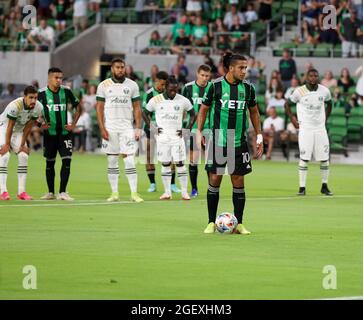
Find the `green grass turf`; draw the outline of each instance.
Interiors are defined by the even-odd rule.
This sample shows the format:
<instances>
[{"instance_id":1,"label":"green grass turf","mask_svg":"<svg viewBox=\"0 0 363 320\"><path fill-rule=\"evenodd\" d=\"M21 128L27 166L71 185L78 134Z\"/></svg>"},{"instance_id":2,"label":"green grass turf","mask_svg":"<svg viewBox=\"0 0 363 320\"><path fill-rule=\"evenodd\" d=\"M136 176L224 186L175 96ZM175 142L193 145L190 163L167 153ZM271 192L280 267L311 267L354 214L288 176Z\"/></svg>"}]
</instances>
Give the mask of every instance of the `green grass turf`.
<instances>
[{"instance_id":1,"label":"green grass turf","mask_svg":"<svg viewBox=\"0 0 363 320\"><path fill-rule=\"evenodd\" d=\"M123 203L105 205L104 200L110 193L106 175L106 158L101 155L74 155L69 191L77 200L73 203L47 202L34 201L25 203L15 200L0 203L0 299L235 299L300 299L357 296L363 296L363 228L362 166L332 165L330 186L336 197L320 197L320 176L318 164L309 166L307 197L299 198L295 196L297 189L297 163L254 162L254 172L246 177L247 203L245 213L245 225L254 233L250 236L230 235L203 235L207 217L205 197L206 175L200 167L200 198L187 202L180 201L178 195L170 202L160 202L161 182L158 176L159 193L146 194L148 183L143 165L138 166L140 191L146 202L141 204ZM27 191L38 199L46 190L43 159L40 154L31 154ZM25 276L22 272L24 265L34 265L37 269L37 290L23 290L22 283ZM337 270L337 290L325 290L322 286L325 265L334 265ZM219 212L232 210L230 182L227 175L222 185ZM8 187L13 200L16 194L16 158L12 156L9 171ZM129 194L126 178L121 174L119 187L126 202Z\"/></svg>"}]
</instances>

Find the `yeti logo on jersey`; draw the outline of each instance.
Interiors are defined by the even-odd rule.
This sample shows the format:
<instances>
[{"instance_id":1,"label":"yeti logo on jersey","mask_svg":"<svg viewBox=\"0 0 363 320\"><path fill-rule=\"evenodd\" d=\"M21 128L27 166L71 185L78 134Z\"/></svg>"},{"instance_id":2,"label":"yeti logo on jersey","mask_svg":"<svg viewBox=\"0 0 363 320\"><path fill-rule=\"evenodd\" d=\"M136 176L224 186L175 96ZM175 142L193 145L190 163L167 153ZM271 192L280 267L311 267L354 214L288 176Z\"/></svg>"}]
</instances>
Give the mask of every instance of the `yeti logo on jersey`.
<instances>
[{"instance_id":1,"label":"yeti logo on jersey","mask_svg":"<svg viewBox=\"0 0 363 320\"><path fill-rule=\"evenodd\" d=\"M237 109L245 109L246 101L232 100L224 100L220 99L220 100L222 107L222 108Z\"/></svg>"},{"instance_id":2,"label":"yeti logo on jersey","mask_svg":"<svg viewBox=\"0 0 363 320\"><path fill-rule=\"evenodd\" d=\"M130 89L128 88L124 88L123 90L124 94L128 95L130 93Z\"/></svg>"},{"instance_id":3,"label":"yeti logo on jersey","mask_svg":"<svg viewBox=\"0 0 363 320\"><path fill-rule=\"evenodd\" d=\"M201 105L203 100L203 98L199 97L193 97L192 100L194 105L197 104L197 105Z\"/></svg>"},{"instance_id":4,"label":"yeti logo on jersey","mask_svg":"<svg viewBox=\"0 0 363 320\"><path fill-rule=\"evenodd\" d=\"M51 111L66 111L66 104L56 104L50 105L48 104L46 105L50 112Z\"/></svg>"}]
</instances>

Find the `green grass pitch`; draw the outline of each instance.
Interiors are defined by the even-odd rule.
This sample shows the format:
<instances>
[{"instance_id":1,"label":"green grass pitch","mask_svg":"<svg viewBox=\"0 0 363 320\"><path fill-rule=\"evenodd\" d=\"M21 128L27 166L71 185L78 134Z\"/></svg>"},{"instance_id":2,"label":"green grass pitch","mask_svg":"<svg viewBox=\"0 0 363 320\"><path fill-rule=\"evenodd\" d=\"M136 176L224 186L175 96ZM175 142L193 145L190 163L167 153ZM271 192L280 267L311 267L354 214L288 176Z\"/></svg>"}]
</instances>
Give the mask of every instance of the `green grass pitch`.
<instances>
[{"instance_id":1,"label":"green grass pitch","mask_svg":"<svg viewBox=\"0 0 363 320\"><path fill-rule=\"evenodd\" d=\"M12 155L9 170L8 187L13 200L0 203L0 299L306 299L363 296L363 223L362 166L332 165L329 185L335 196L330 198L320 196L320 174L318 165L311 164L309 168L306 198L296 197L298 176L296 163L253 162L254 172L246 177L247 203L245 213L245 225L254 233L250 236L230 235L206 235L202 233L207 221L205 194L207 184L204 169L200 166L199 184L201 193L198 199L183 203L176 195L172 201L160 202L158 198L162 190L161 180L158 175L158 193L146 194L148 182L143 165L138 166L140 192L146 201L141 204L128 203L129 191L125 176L120 175L120 190L124 203L108 204L104 201L110 193L106 175L106 158L101 155L74 155L69 191L76 199L74 203L32 201L24 203L15 199L17 185L16 174L16 157ZM44 160L39 153L30 156L27 190L37 200L46 190ZM219 211L232 211L231 188L228 175L222 184ZM34 265L37 271L37 290L23 289L23 268L27 265ZM325 275L322 268L327 265L335 265L337 273L337 290L325 290L322 285ZM57 178L60 163L57 159Z\"/></svg>"}]
</instances>

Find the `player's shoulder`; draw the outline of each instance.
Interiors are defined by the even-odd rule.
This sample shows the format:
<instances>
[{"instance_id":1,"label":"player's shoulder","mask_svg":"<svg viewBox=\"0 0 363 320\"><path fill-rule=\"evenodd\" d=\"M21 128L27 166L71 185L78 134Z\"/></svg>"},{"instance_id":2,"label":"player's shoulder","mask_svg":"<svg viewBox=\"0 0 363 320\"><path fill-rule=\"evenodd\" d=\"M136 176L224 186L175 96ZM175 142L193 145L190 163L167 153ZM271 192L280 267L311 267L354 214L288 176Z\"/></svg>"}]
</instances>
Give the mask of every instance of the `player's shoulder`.
<instances>
[{"instance_id":1,"label":"player's shoulder","mask_svg":"<svg viewBox=\"0 0 363 320\"><path fill-rule=\"evenodd\" d=\"M150 99L150 102L159 103L165 100L164 97L164 95L163 94L159 94L155 96Z\"/></svg>"},{"instance_id":2,"label":"player's shoulder","mask_svg":"<svg viewBox=\"0 0 363 320\"><path fill-rule=\"evenodd\" d=\"M192 82L189 82L185 84L185 88L188 87L190 87L194 85L195 83L195 81L190 81Z\"/></svg>"},{"instance_id":3,"label":"player's shoulder","mask_svg":"<svg viewBox=\"0 0 363 320\"><path fill-rule=\"evenodd\" d=\"M124 82L122 83L125 85L137 86L138 88L138 86L137 82L129 78L125 78Z\"/></svg>"},{"instance_id":4,"label":"player's shoulder","mask_svg":"<svg viewBox=\"0 0 363 320\"><path fill-rule=\"evenodd\" d=\"M177 100L188 101L189 103L189 99L188 99L182 95L178 93L176 94L176 98Z\"/></svg>"},{"instance_id":5,"label":"player's shoulder","mask_svg":"<svg viewBox=\"0 0 363 320\"><path fill-rule=\"evenodd\" d=\"M327 92L329 92L330 94L330 92L329 88L323 85L319 84L318 85L318 90L319 90L326 93Z\"/></svg>"},{"instance_id":6,"label":"player's shoulder","mask_svg":"<svg viewBox=\"0 0 363 320\"><path fill-rule=\"evenodd\" d=\"M45 92L47 89L47 87L43 87L39 89L38 90L38 94L41 93L45 93Z\"/></svg>"},{"instance_id":7,"label":"player's shoulder","mask_svg":"<svg viewBox=\"0 0 363 320\"><path fill-rule=\"evenodd\" d=\"M114 83L111 78L108 78L100 82L98 86L101 87L108 87L112 85Z\"/></svg>"},{"instance_id":8,"label":"player's shoulder","mask_svg":"<svg viewBox=\"0 0 363 320\"><path fill-rule=\"evenodd\" d=\"M224 76L222 76L220 77L215 79L210 82L212 82L212 86L213 85L217 84L222 83L223 79L224 81Z\"/></svg>"},{"instance_id":9,"label":"player's shoulder","mask_svg":"<svg viewBox=\"0 0 363 320\"><path fill-rule=\"evenodd\" d=\"M7 107L5 108L10 109L16 109L20 111L22 108L22 102L23 98L17 98L8 103Z\"/></svg>"},{"instance_id":10,"label":"player's shoulder","mask_svg":"<svg viewBox=\"0 0 363 320\"><path fill-rule=\"evenodd\" d=\"M293 94L296 95L303 96L309 93L310 92L307 88L306 85L301 85L303 86L299 86L294 90Z\"/></svg>"},{"instance_id":11,"label":"player's shoulder","mask_svg":"<svg viewBox=\"0 0 363 320\"><path fill-rule=\"evenodd\" d=\"M154 88L153 87L149 89L145 92L147 93L145 94L150 95L154 93Z\"/></svg>"}]
</instances>

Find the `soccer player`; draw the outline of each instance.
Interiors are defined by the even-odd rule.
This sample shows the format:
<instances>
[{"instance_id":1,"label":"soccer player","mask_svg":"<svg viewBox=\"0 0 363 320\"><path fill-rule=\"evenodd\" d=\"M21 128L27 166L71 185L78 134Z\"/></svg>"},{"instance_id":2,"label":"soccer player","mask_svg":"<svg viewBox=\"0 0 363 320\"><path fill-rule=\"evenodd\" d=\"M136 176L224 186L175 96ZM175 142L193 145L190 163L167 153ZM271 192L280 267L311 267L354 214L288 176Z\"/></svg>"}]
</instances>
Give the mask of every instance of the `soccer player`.
<instances>
[{"instance_id":1,"label":"soccer player","mask_svg":"<svg viewBox=\"0 0 363 320\"><path fill-rule=\"evenodd\" d=\"M187 130L191 129L196 117L195 112L192 105L188 99L177 93L179 88L178 82L174 76L170 76L167 81L165 93L159 95L152 98L147 105L144 113L147 120L147 124L150 128L151 118L151 113L155 112L156 130L158 134L156 138L157 142L157 151L158 159L162 164L162 180L164 185L165 193L159 198L162 200L168 200L172 198L171 189L171 164L173 161L176 165L178 176L181 186L182 199L187 200L191 200L187 190L188 178L184 162L186 158L186 153L182 127L184 111L189 112L190 118Z\"/></svg>"},{"instance_id":2,"label":"soccer player","mask_svg":"<svg viewBox=\"0 0 363 320\"><path fill-rule=\"evenodd\" d=\"M242 225L245 202L244 176L252 171L250 154L247 146L248 113L257 135L257 158L261 157L263 150L263 140L261 132L261 126L254 87L244 80L247 69L247 59L239 54L227 53L223 59L223 65L228 71L224 77L216 80L206 94L199 112L197 122L197 133L196 138L198 146L203 142L202 134L208 110L211 112L211 121L212 136L209 142L206 169L209 174L209 185L207 193L207 198L209 222L203 233L215 233L215 223L219 199L219 188L227 165L233 188L233 199L234 213L238 221L236 233L247 235L251 233Z\"/></svg>"},{"instance_id":3,"label":"soccer player","mask_svg":"<svg viewBox=\"0 0 363 320\"><path fill-rule=\"evenodd\" d=\"M205 92L208 92L209 88L212 84L209 81L211 77L211 70L210 66L203 64L198 67L197 71L196 80L186 84L183 90L183 95L190 100L197 115L199 111ZM194 123L190 140L190 155L189 174L192 187L191 197L197 197L198 195L197 176L198 178L198 164L200 156L200 151L194 147L196 147L195 137L195 133L197 129L197 123ZM208 140L210 129L209 122L210 114L208 113L204 126L202 133L206 140Z\"/></svg>"},{"instance_id":4,"label":"soccer player","mask_svg":"<svg viewBox=\"0 0 363 320\"><path fill-rule=\"evenodd\" d=\"M56 199L60 200L71 201L75 200L66 192L69 179L72 155L72 132L76 125L81 113L81 106L79 101L68 87L62 85L63 77L63 72L58 68L53 67L48 70L48 82L47 87L40 89L38 93L38 99L43 105L43 120L42 127L44 130L44 156L46 159L46 177L48 188L48 192L40 199L45 200L52 200ZM62 162L60 177L60 183L59 194L55 197L55 165L57 153L61 156ZM69 120L67 109L69 104L76 110L73 121Z\"/></svg>"},{"instance_id":5,"label":"soccer player","mask_svg":"<svg viewBox=\"0 0 363 320\"><path fill-rule=\"evenodd\" d=\"M320 167L322 179L321 193L329 196L333 195L328 188L329 166L329 141L325 125L327 119L331 113L332 105L330 90L326 87L319 84L319 72L315 69L310 69L307 74L307 84L296 88L285 105L286 112L290 118L295 128L299 129L299 134L298 141L300 154L299 169L299 181L300 187L297 195L304 196L306 193L306 183L308 163L311 159L313 154L316 161L320 161ZM291 113L290 103L296 104L297 118Z\"/></svg>"},{"instance_id":6,"label":"soccer player","mask_svg":"<svg viewBox=\"0 0 363 320\"><path fill-rule=\"evenodd\" d=\"M10 150L14 151L18 157L18 193L17 198L21 200L32 200L32 197L28 195L25 189L27 173L29 150L26 144L27 138L30 133L35 121L41 114L43 107L41 103L37 99L38 94L36 88L32 86L27 86L24 91L24 97L16 99L9 104L0 116L0 200L11 200L7 188L7 184L8 164L10 156Z\"/></svg>"},{"instance_id":7,"label":"soccer player","mask_svg":"<svg viewBox=\"0 0 363 320\"><path fill-rule=\"evenodd\" d=\"M124 161L125 169L125 173L128 180L131 191L131 201L138 203L144 202L137 192L137 175L135 163L135 154L138 148L138 144L141 134L141 118L140 95L138 86L136 82L130 79L125 77L125 62L120 58L113 58L111 65L111 69L112 77L105 80L98 85L96 97L97 101L96 109L98 122L102 138L102 147L107 156L108 164L108 178L112 192L111 196L106 200L110 202L119 201L118 181L119 177L119 156L121 155ZM135 130L133 126L135 120Z\"/></svg>"}]
</instances>

